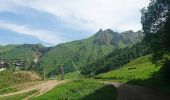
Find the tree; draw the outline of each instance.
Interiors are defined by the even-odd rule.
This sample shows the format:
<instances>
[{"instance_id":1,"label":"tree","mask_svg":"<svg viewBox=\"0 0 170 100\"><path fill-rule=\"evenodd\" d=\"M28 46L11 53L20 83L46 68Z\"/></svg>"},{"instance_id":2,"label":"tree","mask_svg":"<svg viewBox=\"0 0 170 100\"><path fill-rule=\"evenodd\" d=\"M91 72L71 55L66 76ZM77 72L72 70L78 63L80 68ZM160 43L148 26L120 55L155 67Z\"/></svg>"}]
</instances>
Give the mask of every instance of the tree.
<instances>
[{"instance_id":1,"label":"tree","mask_svg":"<svg viewBox=\"0 0 170 100\"><path fill-rule=\"evenodd\" d=\"M96 75L107 72L111 70L114 70L121 67L122 66L126 64L132 60L137 58L151 53L149 49L142 40L141 42L136 44L131 47L127 47L123 49L117 49L115 50L111 53L102 58L97 59L97 60L92 62L88 62L86 66L82 67L81 72L81 74L83 74L87 76L91 76ZM140 53L137 52L141 51L140 52Z\"/></svg>"},{"instance_id":2,"label":"tree","mask_svg":"<svg viewBox=\"0 0 170 100\"><path fill-rule=\"evenodd\" d=\"M144 38L147 44L150 46L153 53L152 62L158 64L163 63L163 66L165 66L165 65L170 67L170 65L167 65L170 60L169 61L169 56L167 56L170 52L170 0L151 0L151 1L148 7L143 9L142 8L142 13L141 22L143 27L144 35L145 33L145 38ZM170 69L168 68L163 68L166 69Z\"/></svg>"}]
</instances>

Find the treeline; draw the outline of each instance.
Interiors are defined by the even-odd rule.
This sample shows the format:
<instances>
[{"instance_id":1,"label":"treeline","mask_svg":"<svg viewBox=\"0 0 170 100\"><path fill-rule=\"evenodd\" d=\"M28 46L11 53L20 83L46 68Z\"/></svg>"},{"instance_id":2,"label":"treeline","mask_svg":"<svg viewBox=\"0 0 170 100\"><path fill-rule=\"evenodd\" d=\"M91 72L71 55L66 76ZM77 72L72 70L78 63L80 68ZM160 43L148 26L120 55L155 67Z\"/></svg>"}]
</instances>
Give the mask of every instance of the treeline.
<instances>
[{"instance_id":1,"label":"treeline","mask_svg":"<svg viewBox=\"0 0 170 100\"><path fill-rule=\"evenodd\" d=\"M147 44L151 49L153 53L152 60L152 62L158 65L158 64L162 66L161 71L160 71L164 78L169 81L170 79L170 0L151 0L149 5L148 7L141 10L142 11L142 15L141 20L143 30L145 35L144 39Z\"/></svg>"},{"instance_id":2,"label":"treeline","mask_svg":"<svg viewBox=\"0 0 170 100\"><path fill-rule=\"evenodd\" d=\"M84 75L88 76L92 76L102 73L108 72L108 71L120 68L122 65L126 64L132 60L139 57L146 55L151 53L150 48L147 47L144 42L141 42L136 44L131 47L127 47L123 49L118 49L113 52L110 54L92 63L88 63L86 66L81 69L81 73Z\"/></svg>"}]
</instances>

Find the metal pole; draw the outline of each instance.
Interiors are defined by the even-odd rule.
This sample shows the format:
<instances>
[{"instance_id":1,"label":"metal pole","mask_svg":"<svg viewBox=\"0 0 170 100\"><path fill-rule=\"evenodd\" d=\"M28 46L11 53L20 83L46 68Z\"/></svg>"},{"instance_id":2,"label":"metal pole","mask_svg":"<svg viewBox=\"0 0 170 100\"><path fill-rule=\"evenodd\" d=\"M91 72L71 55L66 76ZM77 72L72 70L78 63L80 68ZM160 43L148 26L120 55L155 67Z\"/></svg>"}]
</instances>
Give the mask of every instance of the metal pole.
<instances>
[{"instance_id":1,"label":"metal pole","mask_svg":"<svg viewBox=\"0 0 170 100\"><path fill-rule=\"evenodd\" d=\"M80 75L80 72L73 61L72 62L72 63L75 68Z\"/></svg>"}]
</instances>

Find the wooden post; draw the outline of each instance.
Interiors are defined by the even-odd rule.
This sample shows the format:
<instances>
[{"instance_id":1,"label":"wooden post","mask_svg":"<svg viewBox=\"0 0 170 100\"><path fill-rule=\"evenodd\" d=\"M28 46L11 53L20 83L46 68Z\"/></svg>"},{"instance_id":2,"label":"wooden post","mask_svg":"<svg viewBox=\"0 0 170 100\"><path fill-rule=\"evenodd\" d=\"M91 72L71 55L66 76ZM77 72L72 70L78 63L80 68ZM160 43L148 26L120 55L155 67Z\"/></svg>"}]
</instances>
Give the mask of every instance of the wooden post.
<instances>
[{"instance_id":1,"label":"wooden post","mask_svg":"<svg viewBox=\"0 0 170 100\"><path fill-rule=\"evenodd\" d=\"M43 67L43 75L45 81L45 64Z\"/></svg>"},{"instance_id":2,"label":"wooden post","mask_svg":"<svg viewBox=\"0 0 170 100\"><path fill-rule=\"evenodd\" d=\"M61 66L61 80L64 80L64 72L63 63Z\"/></svg>"}]
</instances>

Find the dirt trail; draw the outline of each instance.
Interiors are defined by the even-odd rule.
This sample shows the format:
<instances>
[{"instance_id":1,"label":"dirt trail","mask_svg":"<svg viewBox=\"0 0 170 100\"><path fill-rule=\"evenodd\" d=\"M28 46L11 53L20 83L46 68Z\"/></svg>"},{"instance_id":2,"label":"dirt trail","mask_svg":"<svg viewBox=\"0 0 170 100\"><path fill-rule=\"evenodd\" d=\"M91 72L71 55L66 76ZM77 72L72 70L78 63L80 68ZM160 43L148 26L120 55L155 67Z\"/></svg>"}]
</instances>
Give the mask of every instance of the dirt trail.
<instances>
[{"instance_id":1,"label":"dirt trail","mask_svg":"<svg viewBox=\"0 0 170 100\"><path fill-rule=\"evenodd\" d=\"M24 88L24 89L17 92L10 93L6 94L0 95L0 97L11 96L11 95L15 95L27 92L34 90L38 90L39 91L35 94L31 96L38 96L45 93L56 86L57 85L61 83L65 82L67 81L59 81L53 80L49 80L47 81L43 81L28 87ZM26 98L27 99L30 97Z\"/></svg>"},{"instance_id":2,"label":"dirt trail","mask_svg":"<svg viewBox=\"0 0 170 100\"><path fill-rule=\"evenodd\" d=\"M113 82L110 83L112 84L117 88L118 92L117 100L170 100L170 96L164 94L158 91L150 89L140 86L134 85L124 84Z\"/></svg>"},{"instance_id":3,"label":"dirt trail","mask_svg":"<svg viewBox=\"0 0 170 100\"><path fill-rule=\"evenodd\" d=\"M158 91L146 88L141 86L135 85L126 84L114 82L103 82L106 83L113 84L117 89L118 93L117 100L170 100L170 96L168 95L166 95ZM27 92L34 90L38 90L38 92L36 92L36 93L25 98L24 100L27 100L32 97L35 96L35 97L45 93L56 86L57 85L61 83L68 82L66 81L68 80L64 81L49 80L47 81L37 82L37 84L34 84L20 91L6 94L0 95L0 97L11 96L11 95L15 95Z\"/></svg>"}]
</instances>

